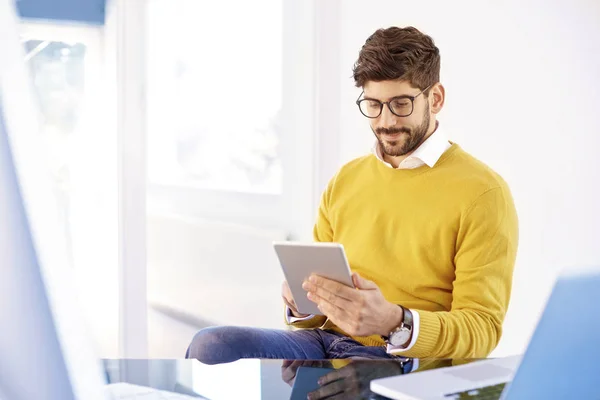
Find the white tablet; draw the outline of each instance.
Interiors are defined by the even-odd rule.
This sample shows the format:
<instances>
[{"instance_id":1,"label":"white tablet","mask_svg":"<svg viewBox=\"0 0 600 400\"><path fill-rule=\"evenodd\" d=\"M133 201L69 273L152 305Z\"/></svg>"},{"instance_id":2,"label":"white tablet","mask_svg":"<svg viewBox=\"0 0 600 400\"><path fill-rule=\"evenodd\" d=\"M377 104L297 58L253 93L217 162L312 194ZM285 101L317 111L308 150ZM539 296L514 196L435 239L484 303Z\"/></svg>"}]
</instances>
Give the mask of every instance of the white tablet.
<instances>
[{"instance_id":1,"label":"white tablet","mask_svg":"<svg viewBox=\"0 0 600 400\"><path fill-rule=\"evenodd\" d=\"M273 245L280 262L286 280L290 288L293 298L300 313L307 314L323 315L314 303L307 298L307 292L301 287L304 281L313 274L334 280L350 287L354 287L348 262L342 245L338 243L322 242L307 243L293 242L274 242Z\"/></svg>"}]
</instances>

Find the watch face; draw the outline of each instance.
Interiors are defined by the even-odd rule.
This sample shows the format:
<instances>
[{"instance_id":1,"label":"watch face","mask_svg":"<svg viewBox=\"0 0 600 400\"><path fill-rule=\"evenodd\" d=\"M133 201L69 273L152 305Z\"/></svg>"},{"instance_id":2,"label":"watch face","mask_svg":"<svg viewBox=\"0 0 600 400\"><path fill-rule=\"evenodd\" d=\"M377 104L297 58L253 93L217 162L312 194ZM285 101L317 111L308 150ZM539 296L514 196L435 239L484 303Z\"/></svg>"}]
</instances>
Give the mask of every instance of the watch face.
<instances>
[{"instance_id":1,"label":"watch face","mask_svg":"<svg viewBox=\"0 0 600 400\"><path fill-rule=\"evenodd\" d=\"M393 333L390 338L390 344L394 346L401 346L405 344L409 341L410 337L410 332L411 331L406 328L401 328L401 329Z\"/></svg>"}]
</instances>

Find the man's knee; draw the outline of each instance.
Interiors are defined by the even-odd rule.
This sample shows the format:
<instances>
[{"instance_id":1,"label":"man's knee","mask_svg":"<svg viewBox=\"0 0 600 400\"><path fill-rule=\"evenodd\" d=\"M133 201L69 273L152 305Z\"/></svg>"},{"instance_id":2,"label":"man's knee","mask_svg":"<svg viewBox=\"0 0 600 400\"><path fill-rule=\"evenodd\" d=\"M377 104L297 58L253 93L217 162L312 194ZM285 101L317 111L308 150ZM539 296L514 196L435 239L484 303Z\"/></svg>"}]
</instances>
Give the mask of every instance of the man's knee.
<instances>
[{"instance_id":1,"label":"man's knee","mask_svg":"<svg viewBox=\"0 0 600 400\"><path fill-rule=\"evenodd\" d=\"M186 358L197 359L206 364L213 364L234 361L238 359L235 343L236 331L236 327L210 327L203 329L196 333L189 346L186 353Z\"/></svg>"},{"instance_id":2,"label":"man's knee","mask_svg":"<svg viewBox=\"0 0 600 400\"><path fill-rule=\"evenodd\" d=\"M223 328L219 327L208 327L210 328L205 328L197 332L193 338L186 352L186 358L197 359L202 362L209 364L213 363L211 359L211 354L217 346L223 346Z\"/></svg>"}]
</instances>

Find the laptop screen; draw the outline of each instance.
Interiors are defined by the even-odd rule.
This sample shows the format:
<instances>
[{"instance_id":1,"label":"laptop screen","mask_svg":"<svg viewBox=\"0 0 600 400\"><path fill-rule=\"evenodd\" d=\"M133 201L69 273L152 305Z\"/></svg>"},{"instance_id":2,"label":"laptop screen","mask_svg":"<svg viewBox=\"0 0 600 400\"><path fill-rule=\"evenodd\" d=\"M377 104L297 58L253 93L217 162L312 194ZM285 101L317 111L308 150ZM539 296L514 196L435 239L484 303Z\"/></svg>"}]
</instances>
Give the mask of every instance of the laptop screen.
<instances>
[{"instance_id":1,"label":"laptop screen","mask_svg":"<svg viewBox=\"0 0 600 400\"><path fill-rule=\"evenodd\" d=\"M73 396L41 275L14 167L13 158L9 146L4 113L0 96L0 191L2 198L0 205L0 257L2 263L0 270L0 326L4 327L0 344L0 386L4 395L11 399L73 399Z\"/></svg>"},{"instance_id":2,"label":"laptop screen","mask_svg":"<svg viewBox=\"0 0 600 400\"><path fill-rule=\"evenodd\" d=\"M600 371L598 364L600 357L600 346L598 336L600 329L600 313L597 308L600 301L600 267L582 271L575 271L567 273L560 277L555 286L537 326L515 377L508 387L506 399L554 398L559 399L600 399L600 386L598 382Z\"/></svg>"},{"instance_id":3,"label":"laptop screen","mask_svg":"<svg viewBox=\"0 0 600 400\"><path fill-rule=\"evenodd\" d=\"M31 82L23 62L24 53L19 40L17 19L13 0L0 0L0 222L0 325L2 329L0 344L0 393L8 399L105 399L101 388L103 383L99 360L95 359L91 341L86 334L78 311L73 279L67 261L66 245L58 221L56 205L45 166L43 149L36 123L38 116L31 94Z\"/></svg>"}]
</instances>

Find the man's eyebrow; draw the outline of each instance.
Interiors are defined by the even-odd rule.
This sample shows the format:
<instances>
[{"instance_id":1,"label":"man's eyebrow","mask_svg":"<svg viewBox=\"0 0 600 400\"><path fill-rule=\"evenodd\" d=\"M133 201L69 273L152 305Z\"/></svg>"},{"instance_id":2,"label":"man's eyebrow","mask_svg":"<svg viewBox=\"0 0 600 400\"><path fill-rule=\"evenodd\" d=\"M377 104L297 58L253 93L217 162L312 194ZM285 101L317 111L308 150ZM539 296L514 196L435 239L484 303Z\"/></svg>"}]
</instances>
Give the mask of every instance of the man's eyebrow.
<instances>
[{"instance_id":1,"label":"man's eyebrow","mask_svg":"<svg viewBox=\"0 0 600 400\"><path fill-rule=\"evenodd\" d=\"M403 98L409 98L413 97L413 96L406 94L400 94L402 95L397 95L390 98L386 101L390 101L394 99ZM371 97L363 95L363 99L370 100L378 101L380 102L383 101L372 97Z\"/></svg>"},{"instance_id":2,"label":"man's eyebrow","mask_svg":"<svg viewBox=\"0 0 600 400\"><path fill-rule=\"evenodd\" d=\"M370 100L381 101L381 100L367 96L363 96L363 99L368 100Z\"/></svg>"}]
</instances>

